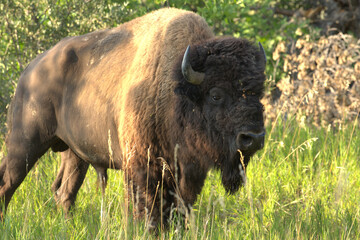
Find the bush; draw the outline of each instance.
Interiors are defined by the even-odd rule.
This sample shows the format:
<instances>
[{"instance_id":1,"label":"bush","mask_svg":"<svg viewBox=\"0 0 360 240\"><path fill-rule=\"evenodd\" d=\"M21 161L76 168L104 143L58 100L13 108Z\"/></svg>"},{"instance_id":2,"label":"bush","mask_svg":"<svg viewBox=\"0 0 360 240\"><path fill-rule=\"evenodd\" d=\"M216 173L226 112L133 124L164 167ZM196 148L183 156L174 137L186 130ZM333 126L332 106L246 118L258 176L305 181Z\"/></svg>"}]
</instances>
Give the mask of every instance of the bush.
<instances>
[{"instance_id":1,"label":"bush","mask_svg":"<svg viewBox=\"0 0 360 240\"><path fill-rule=\"evenodd\" d=\"M283 55L284 61L284 69L289 75L281 80L277 85L282 94L278 99L272 99L270 95L265 99L266 111L266 115L270 120L274 120L279 113L285 118L294 115L300 120L305 120L310 123L320 126L334 125L354 120L359 117L360 103L360 41L349 35L342 33L327 37L321 37L318 41L314 42L309 41L309 36L304 37L286 47L284 42L279 43L273 54L275 60L279 58ZM291 54L283 54L288 51Z\"/></svg>"}]
</instances>

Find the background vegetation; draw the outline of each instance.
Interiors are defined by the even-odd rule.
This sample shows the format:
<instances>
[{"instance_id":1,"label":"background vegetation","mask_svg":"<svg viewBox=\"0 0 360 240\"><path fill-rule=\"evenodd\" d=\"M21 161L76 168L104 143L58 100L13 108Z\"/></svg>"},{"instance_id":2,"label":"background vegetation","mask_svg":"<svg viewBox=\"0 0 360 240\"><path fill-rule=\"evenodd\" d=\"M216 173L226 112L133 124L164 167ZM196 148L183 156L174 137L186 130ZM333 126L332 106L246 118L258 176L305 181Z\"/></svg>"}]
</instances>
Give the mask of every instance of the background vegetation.
<instances>
[{"instance_id":1,"label":"background vegetation","mask_svg":"<svg viewBox=\"0 0 360 240\"><path fill-rule=\"evenodd\" d=\"M187 230L180 226L175 218L169 232L159 232L162 239L252 239L256 238L293 239L360 239L360 149L359 109L355 107L349 120L345 114L324 123L322 119L314 125L311 111L296 111L300 109L315 109L304 100L304 91L297 91L303 86L320 86L322 79L314 77L309 62L303 61L309 69L303 72L312 78L302 82L289 68L299 68L302 62L294 56L309 54L302 51L309 46L318 46L314 52L319 56L329 54L326 46L321 45L320 37L327 39L340 31L352 34L355 42L353 48L359 50L357 39L360 35L357 22L360 3L356 0L209 0L172 0L168 1L156 0L38 0L0 0L0 147L0 159L6 152L4 144L6 109L15 90L18 78L28 63L40 53L48 49L64 37L78 35L99 29L112 27L156 9L169 6L195 11L205 18L217 35L229 35L245 37L262 43L268 55L266 108L269 116L267 124L267 136L265 148L253 158L247 170L248 181L246 186L233 196L228 196L221 185L218 172L210 172L206 185L194 207ZM110 177L106 194L103 198L96 186L96 173L91 169L79 194L74 216L71 220L64 220L62 211L56 207L50 188L58 170L59 156L50 152L39 161L37 168L32 170L14 196L5 219L5 224L0 225L0 239L129 239L156 238L147 233L143 222L134 222L131 217L131 209L126 208L121 171L109 171ZM358 53L355 59L345 65L346 69L356 71L360 61ZM284 102L292 102L293 112L281 108ZM297 52L292 51L299 40L307 42ZM351 87L359 85L359 77L350 78ZM349 96L346 83L342 95ZM322 66L315 66L316 70L326 72ZM333 86L337 85L337 78L331 78ZM351 95L350 99L358 101L358 96ZM316 112L321 112L323 108L317 105ZM329 101L337 98L324 98Z\"/></svg>"},{"instance_id":2,"label":"background vegetation","mask_svg":"<svg viewBox=\"0 0 360 240\"><path fill-rule=\"evenodd\" d=\"M310 31L307 25L307 19L295 22L282 15L273 14L275 6L282 8L298 8L302 2L298 0L289 1L277 0L244 0L240 1L232 0L207 1L203 0L175 0L166 2L161 0L132 0L128 1L118 0L41 0L37 1L25 0L0 0L0 53L1 57L0 68L0 123L4 127L6 108L16 87L16 83L21 73L27 65L35 56L51 47L64 37L79 35L102 28L110 28L153 10L169 6L195 11L205 18L217 35L231 35L245 37L255 41L261 41L269 56L278 41L295 38L295 33L301 35ZM276 66L271 63L267 66L271 73ZM5 128L1 127L2 133L5 133Z\"/></svg>"}]
</instances>

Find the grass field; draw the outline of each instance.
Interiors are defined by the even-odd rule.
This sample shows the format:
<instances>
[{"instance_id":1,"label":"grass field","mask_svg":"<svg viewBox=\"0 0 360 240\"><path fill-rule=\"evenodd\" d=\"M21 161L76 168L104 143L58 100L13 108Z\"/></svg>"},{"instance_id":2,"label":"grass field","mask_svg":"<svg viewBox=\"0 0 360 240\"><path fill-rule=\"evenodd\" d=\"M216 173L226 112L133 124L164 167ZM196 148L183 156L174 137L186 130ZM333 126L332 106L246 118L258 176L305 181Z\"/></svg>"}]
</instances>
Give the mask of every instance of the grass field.
<instances>
[{"instance_id":1,"label":"grass field","mask_svg":"<svg viewBox=\"0 0 360 240\"><path fill-rule=\"evenodd\" d=\"M65 220L61 209L57 209L50 187L59 167L59 156L50 152L43 157L29 174L12 199L3 225L0 224L0 239L153 239L159 238L164 239L360 239L360 130L357 123L336 128L318 129L300 124L295 121L279 122L273 127L268 127L265 148L253 157L247 169L247 185L234 195L228 196L221 184L219 172L211 171L189 219L188 230L184 229L175 216L169 231L159 233L157 237L145 231L145 222L132 220L132 211L125 207L125 195L121 171L109 171L109 182L104 198L96 185L96 172L91 168L79 193L73 219ZM5 154L3 146L0 156Z\"/></svg>"}]
</instances>

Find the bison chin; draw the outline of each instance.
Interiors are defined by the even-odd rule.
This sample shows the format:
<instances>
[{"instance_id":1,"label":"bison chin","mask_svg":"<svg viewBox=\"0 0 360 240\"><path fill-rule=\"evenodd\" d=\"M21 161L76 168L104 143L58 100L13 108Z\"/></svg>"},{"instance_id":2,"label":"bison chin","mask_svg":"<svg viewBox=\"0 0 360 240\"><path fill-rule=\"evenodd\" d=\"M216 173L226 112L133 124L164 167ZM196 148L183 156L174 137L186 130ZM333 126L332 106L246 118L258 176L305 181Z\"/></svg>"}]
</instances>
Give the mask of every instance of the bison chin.
<instances>
[{"instance_id":1,"label":"bison chin","mask_svg":"<svg viewBox=\"0 0 360 240\"><path fill-rule=\"evenodd\" d=\"M233 194L238 190L241 185L245 185L246 179L246 172L245 170L250 158L249 156L241 156L239 151L234 156L230 158L230 161L224 161L221 167L222 181L222 183L227 193Z\"/></svg>"}]
</instances>

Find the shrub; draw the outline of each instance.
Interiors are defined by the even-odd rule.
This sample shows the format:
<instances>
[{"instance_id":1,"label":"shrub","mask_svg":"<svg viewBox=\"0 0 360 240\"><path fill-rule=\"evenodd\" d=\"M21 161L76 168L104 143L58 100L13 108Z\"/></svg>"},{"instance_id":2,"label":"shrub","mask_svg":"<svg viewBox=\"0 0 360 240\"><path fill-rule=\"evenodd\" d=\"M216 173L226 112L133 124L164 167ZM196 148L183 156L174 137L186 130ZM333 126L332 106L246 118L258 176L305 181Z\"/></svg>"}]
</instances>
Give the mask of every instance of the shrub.
<instances>
[{"instance_id":1,"label":"shrub","mask_svg":"<svg viewBox=\"0 0 360 240\"><path fill-rule=\"evenodd\" d=\"M353 120L359 117L360 103L360 41L349 35L340 33L329 37L322 37L317 41L313 42L309 41L309 36L305 36L287 47L283 41L278 44L273 54L274 60L284 56L284 71L289 74L277 83L277 87L280 91L280 95L277 100L275 95L268 95L264 100L267 119L274 120L278 114L286 113L281 117L287 118L290 115L294 116L300 120L305 120L318 126L326 126L329 124L333 125ZM284 54L287 50L290 54Z\"/></svg>"}]
</instances>

